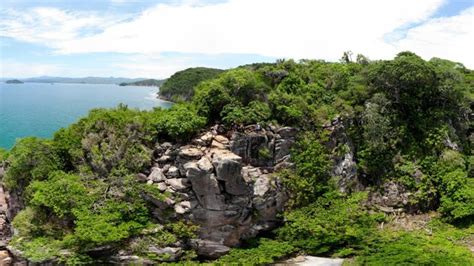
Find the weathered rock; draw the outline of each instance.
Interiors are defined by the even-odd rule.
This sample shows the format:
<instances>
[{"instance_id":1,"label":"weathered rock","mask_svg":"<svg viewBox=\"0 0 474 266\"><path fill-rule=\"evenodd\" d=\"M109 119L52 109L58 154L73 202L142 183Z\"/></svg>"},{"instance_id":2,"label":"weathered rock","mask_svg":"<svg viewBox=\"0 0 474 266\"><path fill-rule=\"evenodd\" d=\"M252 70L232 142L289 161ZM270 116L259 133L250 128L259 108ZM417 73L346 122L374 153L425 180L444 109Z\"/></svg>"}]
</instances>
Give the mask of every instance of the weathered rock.
<instances>
[{"instance_id":1,"label":"weathered rock","mask_svg":"<svg viewBox=\"0 0 474 266\"><path fill-rule=\"evenodd\" d=\"M214 174L210 173L209 169L200 169L198 162L189 162L183 166L186 173L186 177L191 181L192 187L198 198L200 200L201 197L205 195L212 195L220 193L218 182Z\"/></svg>"},{"instance_id":2,"label":"weathered rock","mask_svg":"<svg viewBox=\"0 0 474 266\"><path fill-rule=\"evenodd\" d=\"M226 149L227 147L227 146L217 141L213 140L211 144L211 148L218 149Z\"/></svg>"},{"instance_id":3,"label":"weathered rock","mask_svg":"<svg viewBox=\"0 0 474 266\"><path fill-rule=\"evenodd\" d=\"M247 185L242 176L241 171L242 167L241 162L241 157L233 153L226 151L220 151L214 153L212 162L216 170L216 178L225 182L225 191L230 194L235 195L242 195L248 193L248 189Z\"/></svg>"},{"instance_id":4,"label":"weathered rock","mask_svg":"<svg viewBox=\"0 0 474 266\"><path fill-rule=\"evenodd\" d=\"M160 157L159 157L156 161L161 164L164 164L169 162L172 161L172 157L168 155L164 155Z\"/></svg>"},{"instance_id":5,"label":"weathered rock","mask_svg":"<svg viewBox=\"0 0 474 266\"><path fill-rule=\"evenodd\" d=\"M139 173L136 175L136 179L140 182L147 182L148 178L145 174L141 173Z\"/></svg>"},{"instance_id":6,"label":"weathered rock","mask_svg":"<svg viewBox=\"0 0 474 266\"><path fill-rule=\"evenodd\" d=\"M292 139L277 139L275 143L275 152L274 159L275 163L278 163L284 160L288 159L291 149L291 148L294 144L295 141Z\"/></svg>"},{"instance_id":7,"label":"weathered rock","mask_svg":"<svg viewBox=\"0 0 474 266\"><path fill-rule=\"evenodd\" d=\"M202 157L197 163L198 168L208 173L212 173L213 171L213 166L210 160L206 157Z\"/></svg>"},{"instance_id":8,"label":"weathered rock","mask_svg":"<svg viewBox=\"0 0 474 266\"><path fill-rule=\"evenodd\" d=\"M214 241L202 240L201 241L200 239L193 242L193 245L197 251L197 255L202 255L211 258L217 258L228 253L230 249L230 248L220 243Z\"/></svg>"},{"instance_id":9,"label":"weathered rock","mask_svg":"<svg viewBox=\"0 0 474 266\"><path fill-rule=\"evenodd\" d=\"M179 258L182 254L183 253L182 248L176 247L168 247L160 248L153 245L152 245L148 247L148 251L149 253L153 253L157 255L158 260L163 261L169 262L178 260Z\"/></svg>"},{"instance_id":10,"label":"weathered rock","mask_svg":"<svg viewBox=\"0 0 474 266\"><path fill-rule=\"evenodd\" d=\"M324 126L330 133L329 141L326 144L327 148L334 151L338 150L333 157L333 163L332 175L335 179L338 189L343 193L363 190L363 184L358 180L356 163L354 157L354 147L350 138L347 136L345 123L350 123L346 121L344 121L339 117L337 117L328 124Z\"/></svg>"},{"instance_id":11,"label":"weathered rock","mask_svg":"<svg viewBox=\"0 0 474 266\"><path fill-rule=\"evenodd\" d=\"M375 191L369 194L369 201L371 206L374 206L380 210L387 213L394 213L406 211L413 212L417 211L417 206L412 204L412 200L414 196L411 192L407 192L403 185L390 181L383 184L381 191Z\"/></svg>"},{"instance_id":12,"label":"weathered rock","mask_svg":"<svg viewBox=\"0 0 474 266\"><path fill-rule=\"evenodd\" d=\"M183 146L179 151L179 158L182 162L183 161L197 160L201 158L203 154L201 150L195 147L189 146Z\"/></svg>"},{"instance_id":13,"label":"weathered rock","mask_svg":"<svg viewBox=\"0 0 474 266\"><path fill-rule=\"evenodd\" d=\"M210 145L212 140L213 140L213 134L210 132L206 132L206 133L199 137L193 140L193 143L200 146L208 146Z\"/></svg>"},{"instance_id":14,"label":"weathered rock","mask_svg":"<svg viewBox=\"0 0 474 266\"><path fill-rule=\"evenodd\" d=\"M150 180L154 182L160 182L166 180L166 178L161 169L157 167L153 168L151 173L148 177L148 180Z\"/></svg>"},{"instance_id":15,"label":"weathered rock","mask_svg":"<svg viewBox=\"0 0 474 266\"><path fill-rule=\"evenodd\" d=\"M229 144L229 139L224 136L220 135L216 135L215 137L214 135L214 140L220 143L225 145Z\"/></svg>"},{"instance_id":16,"label":"weathered rock","mask_svg":"<svg viewBox=\"0 0 474 266\"><path fill-rule=\"evenodd\" d=\"M160 182L156 184L157 188L162 192L164 192L167 188L167 184L166 186L165 182Z\"/></svg>"},{"instance_id":17,"label":"weathered rock","mask_svg":"<svg viewBox=\"0 0 474 266\"><path fill-rule=\"evenodd\" d=\"M282 137L282 138L287 139L296 137L297 131L295 128L289 127L282 127L275 132Z\"/></svg>"},{"instance_id":18,"label":"weathered rock","mask_svg":"<svg viewBox=\"0 0 474 266\"><path fill-rule=\"evenodd\" d=\"M192 208L196 205L189 201L183 201L178 203L174 205L174 208L176 213L179 214L183 214L189 212L191 208Z\"/></svg>"},{"instance_id":19,"label":"weathered rock","mask_svg":"<svg viewBox=\"0 0 474 266\"><path fill-rule=\"evenodd\" d=\"M0 265L5 266L11 265L13 261L13 259L10 254L7 250L0 250Z\"/></svg>"},{"instance_id":20,"label":"weathered rock","mask_svg":"<svg viewBox=\"0 0 474 266\"><path fill-rule=\"evenodd\" d=\"M188 179L184 178L173 178L169 179L166 179L165 183L170 186L176 191L184 190L190 187L191 185Z\"/></svg>"},{"instance_id":21,"label":"weathered rock","mask_svg":"<svg viewBox=\"0 0 474 266\"><path fill-rule=\"evenodd\" d=\"M225 200L225 196L220 194L206 194L202 195L198 195L197 197L203 208L210 210L225 210L226 208Z\"/></svg>"},{"instance_id":22,"label":"weathered rock","mask_svg":"<svg viewBox=\"0 0 474 266\"><path fill-rule=\"evenodd\" d=\"M175 178L180 176L179 169L175 166L170 166L166 174L166 176L171 178Z\"/></svg>"},{"instance_id":23,"label":"weathered rock","mask_svg":"<svg viewBox=\"0 0 474 266\"><path fill-rule=\"evenodd\" d=\"M260 175L262 176L258 177L254 184L254 195L257 196L263 197L271 188L270 179L268 175Z\"/></svg>"}]
</instances>

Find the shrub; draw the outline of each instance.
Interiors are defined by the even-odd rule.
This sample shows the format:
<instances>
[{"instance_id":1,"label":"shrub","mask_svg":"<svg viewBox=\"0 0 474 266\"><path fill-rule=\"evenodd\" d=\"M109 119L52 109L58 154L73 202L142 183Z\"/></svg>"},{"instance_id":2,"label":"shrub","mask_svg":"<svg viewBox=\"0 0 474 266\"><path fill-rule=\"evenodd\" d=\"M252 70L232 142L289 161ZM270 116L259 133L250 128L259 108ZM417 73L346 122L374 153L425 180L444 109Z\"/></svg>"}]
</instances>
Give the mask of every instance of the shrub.
<instances>
[{"instance_id":1,"label":"shrub","mask_svg":"<svg viewBox=\"0 0 474 266\"><path fill-rule=\"evenodd\" d=\"M292 159L295 164L296 169L294 172L286 171L279 174L283 177L283 181L285 185L291 192L292 201L289 203L294 206L303 206L312 202L324 193L330 189L329 179L330 179L331 162L329 158L329 154L327 150L315 136L308 134L301 137L297 143L292 155Z\"/></svg>"},{"instance_id":2,"label":"shrub","mask_svg":"<svg viewBox=\"0 0 474 266\"><path fill-rule=\"evenodd\" d=\"M399 233L386 233L379 238L377 244L368 250L365 255L361 256L356 259L356 263L360 265L444 265L472 265L474 262L474 257L470 251L465 247L456 244L449 240L441 237L428 237L422 234L414 232L403 232Z\"/></svg>"},{"instance_id":3,"label":"shrub","mask_svg":"<svg viewBox=\"0 0 474 266\"><path fill-rule=\"evenodd\" d=\"M229 105L225 106L221 112L222 120L225 124L230 125L236 124L239 125L245 125L259 123L263 123L268 121L271 116L271 111L267 104L263 102L255 101L251 101L247 107Z\"/></svg>"},{"instance_id":4,"label":"shrub","mask_svg":"<svg viewBox=\"0 0 474 266\"><path fill-rule=\"evenodd\" d=\"M173 140L185 141L189 139L197 133L206 123L206 119L196 114L196 112L187 105L174 105L170 110L163 112L159 112L158 115L153 118L154 119L153 124L156 126L158 134L162 135Z\"/></svg>"},{"instance_id":5,"label":"shrub","mask_svg":"<svg viewBox=\"0 0 474 266\"><path fill-rule=\"evenodd\" d=\"M30 184L29 189L32 195L31 197L30 204L34 206L50 208L54 213L60 217L71 214L73 209L83 207L87 207L92 201L90 195L88 195L87 189L81 181L79 176L63 173L65 172L53 172L47 181L35 181Z\"/></svg>"},{"instance_id":6,"label":"shrub","mask_svg":"<svg viewBox=\"0 0 474 266\"><path fill-rule=\"evenodd\" d=\"M249 247L243 248L236 248L231 250L230 253L222 257L215 262L220 265L221 263L225 265L229 264L234 265L267 265L275 262L275 260L279 259L293 253L295 249L288 243L262 238L251 243Z\"/></svg>"},{"instance_id":7,"label":"shrub","mask_svg":"<svg viewBox=\"0 0 474 266\"><path fill-rule=\"evenodd\" d=\"M277 236L279 240L288 242L291 245L311 255L328 255L337 252L344 255L351 255L363 249L366 244L366 240L376 233L376 225L384 217L376 214L369 214L362 204L367 194L360 193L347 197L333 192L320 197L313 203L307 206L285 213L285 224L281 228L277 229Z\"/></svg>"},{"instance_id":8,"label":"shrub","mask_svg":"<svg viewBox=\"0 0 474 266\"><path fill-rule=\"evenodd\" d=\"M31 181L38 180L45 180L51 172L61 169L60 161L52 146L52 142L47 140L42 140L34 137L30 137L19 140L12 149L9 154L8 159L9 166L8 167L4 179L6 186L11 189L24 189Z\"/></svg>"}]
</instances>

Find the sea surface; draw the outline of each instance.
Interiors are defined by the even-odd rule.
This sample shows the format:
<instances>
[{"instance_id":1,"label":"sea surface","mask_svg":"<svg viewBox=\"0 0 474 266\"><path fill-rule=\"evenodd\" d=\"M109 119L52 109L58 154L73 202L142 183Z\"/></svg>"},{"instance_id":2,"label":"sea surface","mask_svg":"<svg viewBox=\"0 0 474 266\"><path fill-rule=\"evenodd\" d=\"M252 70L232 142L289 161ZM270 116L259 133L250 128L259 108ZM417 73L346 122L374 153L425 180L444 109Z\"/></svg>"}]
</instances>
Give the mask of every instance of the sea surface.
<instances>
[{"instance_id":1,"label":"sea surface","mask_svg":"<svg viewBox=\"0 0 474 266\"><path fill-rule=\"evenodd\" d=\"M171 103L156 99L157 87L122 86L107 84L62 84L36 83L10 84L0 83L0 147L10 149L18 138L33 136L48 138L52 137L55 131L76 121L87 114L90 109L102 107L115 107L122 102L132 108L149 109L156 107L170 108Z\"/></svg>"}]
</instances>

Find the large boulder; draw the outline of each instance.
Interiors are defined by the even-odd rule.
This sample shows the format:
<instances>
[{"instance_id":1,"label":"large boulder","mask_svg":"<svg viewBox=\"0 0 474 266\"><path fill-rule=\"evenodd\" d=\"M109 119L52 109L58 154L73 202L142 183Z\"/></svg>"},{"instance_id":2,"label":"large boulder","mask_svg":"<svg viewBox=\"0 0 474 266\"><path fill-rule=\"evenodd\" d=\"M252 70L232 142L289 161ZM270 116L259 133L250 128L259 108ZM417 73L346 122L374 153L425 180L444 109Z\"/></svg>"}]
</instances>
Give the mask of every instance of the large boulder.
<instances>
[{"instance_id":1,"label":"large boulder","mask_svg":"<svg viewBox=\"0 0 474 266\"><path fill-rule=\"evenodd\" d=\"M248 187L243 178L241 170L242 170L242 158L239 156L229 151L225 150L218 150L213 153L212 159L212 163L216 170L216 178L225 182L225 191L232 195L242 195L248 193Z\"/></svg>"}]
</instances>

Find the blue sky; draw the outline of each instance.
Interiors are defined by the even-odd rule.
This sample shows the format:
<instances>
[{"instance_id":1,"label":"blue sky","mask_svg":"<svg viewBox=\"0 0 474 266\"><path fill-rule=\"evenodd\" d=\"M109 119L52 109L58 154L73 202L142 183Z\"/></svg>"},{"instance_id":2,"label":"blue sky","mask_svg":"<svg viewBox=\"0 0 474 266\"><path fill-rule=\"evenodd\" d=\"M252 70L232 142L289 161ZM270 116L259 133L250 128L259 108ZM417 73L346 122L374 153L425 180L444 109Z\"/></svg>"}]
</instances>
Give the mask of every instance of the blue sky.
<instances>
[{"instance_id":1,"label":"blue sky","mask_svg":"<svg viewBox=\"0 0 474 266\"><path fill-rule=\"evenodd\" d=\"M98 0L94 1L76 0L63 1L57 0L40 1L36 0L2 0L0 4L0 77L16 77L20 78L43 75L60 76L114 76L164 78L181 69L196 66L227 68L254 62L271 62L278 58L306 58L336 61L347 50L363 54L373 59L390 59L399 51L410 50L427 59L436 56L460 62L474 69L474 56L471 50L474 45L474 0L361 0L357 1L345 0L176 0L153 1L149 0Z\"/></svg>"}]
</instances>

